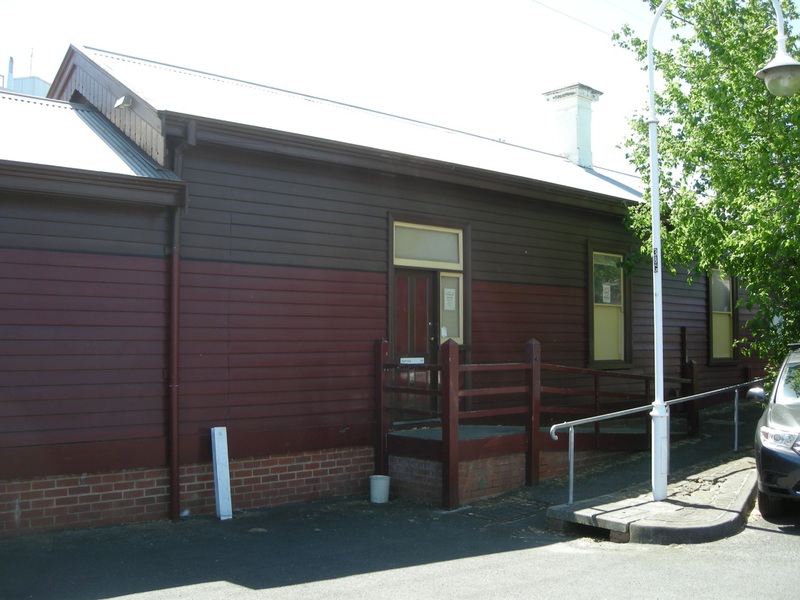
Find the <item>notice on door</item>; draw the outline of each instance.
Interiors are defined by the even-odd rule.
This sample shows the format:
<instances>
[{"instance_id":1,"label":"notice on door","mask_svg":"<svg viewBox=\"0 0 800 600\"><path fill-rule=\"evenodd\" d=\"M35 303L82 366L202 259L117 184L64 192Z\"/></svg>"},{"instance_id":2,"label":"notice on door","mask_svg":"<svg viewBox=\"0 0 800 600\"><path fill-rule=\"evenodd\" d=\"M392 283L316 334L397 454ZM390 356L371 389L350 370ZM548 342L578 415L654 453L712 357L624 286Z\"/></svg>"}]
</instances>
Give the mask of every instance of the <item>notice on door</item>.
<instances>
[{"instance_id":1,"label":"notice on door","mask_svg":"<svg viewBox=\"0 0 800 600\"><path fill-rule=\"evenodd\" d=\"M457 290L454 288L445 288L443 291L443 310L448 311L457 311Z\"/></svg>"},{"instance_id":2,"label":"notice on door","mask_svg":"<svg viewBox=\"0 0 800 600\"><path fill-rule=\"evenodd\" d=\"M608 304L612 303L611 302L611 285L606 283L604 283L602 287L603 295L603 303Z\"/></svg>"}]
</instances>

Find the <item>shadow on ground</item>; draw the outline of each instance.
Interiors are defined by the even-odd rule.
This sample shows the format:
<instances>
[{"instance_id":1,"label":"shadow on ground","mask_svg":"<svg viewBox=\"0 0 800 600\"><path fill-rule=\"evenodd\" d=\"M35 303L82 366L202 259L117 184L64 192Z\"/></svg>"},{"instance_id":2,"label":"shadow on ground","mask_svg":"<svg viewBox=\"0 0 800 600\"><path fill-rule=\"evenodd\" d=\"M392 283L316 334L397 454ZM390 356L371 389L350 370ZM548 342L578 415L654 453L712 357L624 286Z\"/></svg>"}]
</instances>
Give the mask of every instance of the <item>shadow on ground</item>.
<instances>
[{"instance_id":1,"label":"shadow on ground","mask_svg":"<svg viewBox=\"0 0 800 600\"><path fill-rule=\"evenodd\" d=\"M258 590L544 546L564 541L565 537L548 531L545 524L546 507L566 502L566 480L558 479L452 512L395 500L387 504L371 504L366 496L238 513L233 520L221 522L212 517L193 517L178 523L159 522L84 530L41 533L0 540L0 598L56 598L60 600L106 598L220 581ZM714 412L703 416L702 436L673 444L672 459L676 472L688 466L732 459L732 422L726 415ZM595 497L639 483L646 488L649 481L650 455L646 452L628 456L610 465L581 473L575 484L575 500ZM745 443L739 454L748 452L759 410L745 408L740 429ZM796 521L787 518L787 532L797 533Z\"/></svg>"},{"instance_id":2,"label":"shadow on ground","mask_svg":"<svg viewBox=\"0 0 800 600\"><path fill-rule=\"evenodd\" d=\"M484 510L479 517L466 509L447 513L432 508L396 501L383 505L371 504L367 499L355 498L237 514L233 520L221 522L211 517L190 518L179 523L159 522L86 530L45 533L0 541L0 598L48 598L71 599L102 598L223 580L251 589L270 588L534 547L564 540L545 531L531 532L529 521L541 519L544 508L505 501L501 510Z\"/></svg>"}]
</instances>

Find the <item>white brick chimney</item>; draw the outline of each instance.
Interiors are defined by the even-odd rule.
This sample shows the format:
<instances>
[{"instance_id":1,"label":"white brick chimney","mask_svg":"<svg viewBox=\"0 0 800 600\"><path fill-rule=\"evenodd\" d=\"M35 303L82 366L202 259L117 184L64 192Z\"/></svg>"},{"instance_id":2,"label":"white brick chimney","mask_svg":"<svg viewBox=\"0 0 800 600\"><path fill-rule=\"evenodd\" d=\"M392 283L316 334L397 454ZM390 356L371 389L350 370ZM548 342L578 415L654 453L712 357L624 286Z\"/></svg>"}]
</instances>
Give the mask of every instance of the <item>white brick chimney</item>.
<instances>
[{"instance_id":1,"label":"white brick chimney","mask_svg":"<svg viewBox=\"0 0 800 600\"><path fill-rule=\"evenodd\" d=\"M559 138L562 150L559 154L581 167L592 168L591 133L591 103L598 100L603 93L582 84L577 84L558 89L544 94L548 101L553 102L556 112L556 134Z\"/></svg>"}]
</instances>

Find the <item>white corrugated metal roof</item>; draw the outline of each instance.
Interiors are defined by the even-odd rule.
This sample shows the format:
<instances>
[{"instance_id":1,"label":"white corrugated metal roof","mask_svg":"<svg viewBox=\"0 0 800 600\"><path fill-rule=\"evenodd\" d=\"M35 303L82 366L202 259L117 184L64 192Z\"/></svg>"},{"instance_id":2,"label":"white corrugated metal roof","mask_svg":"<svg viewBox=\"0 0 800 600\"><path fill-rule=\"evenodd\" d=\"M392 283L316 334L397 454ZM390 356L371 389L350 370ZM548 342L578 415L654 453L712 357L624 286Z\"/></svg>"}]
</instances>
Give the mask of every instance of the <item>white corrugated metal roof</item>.
<instances>
[{"instance_id":1,"label":"white corrugated metal roof","mask_svg":"<svg viewBox=\"0 0 800 600\"><path fill-rule=\"evenodd\" d=\"M582 168L562 157L416 121L266 86L223 77L91 48L83 48L86 55L158 111L165 111L314 137L520 177L630 201L641 200L641 181L635 177L608 170Z\"/></svg>"},{"instance_id":2,"label":"white corrugated metal roof","mask_svg":"<svg viewBox=\"0 0 800 600\"><path fill-rule=\"evenodd\" d=\"M143 153L125 136L93 108L77 104L0 91L0 160L160 179L178 180L177 176L172 172L162 168Z\"/></svg>"}]
</instances>

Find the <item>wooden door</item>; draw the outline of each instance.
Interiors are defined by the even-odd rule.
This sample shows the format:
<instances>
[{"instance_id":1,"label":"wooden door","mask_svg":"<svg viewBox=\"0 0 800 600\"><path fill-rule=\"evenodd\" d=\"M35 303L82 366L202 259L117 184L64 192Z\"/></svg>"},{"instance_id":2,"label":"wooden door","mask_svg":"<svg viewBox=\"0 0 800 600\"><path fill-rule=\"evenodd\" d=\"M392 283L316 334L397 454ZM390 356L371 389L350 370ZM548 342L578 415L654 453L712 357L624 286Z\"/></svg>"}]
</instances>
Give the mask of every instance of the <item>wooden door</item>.
<instances>
[{"instance_id":1,"label":"wooden door","mask_svg":"<svg viewBox=\"0 0 800 600\"><path fill-rule=\"evenodd\" d=\"M395 302L393 351L395 360L415 358L423 358L425 363L432 363L437 361L438 344L437 275L435 271L412 270L396 270L395 275Z\"/></svg>"},{"instance_id":2,"label":"wooden door","mask_svg":"<svg viewBox=\"0 0 800 600\"><path fill-rule=\"evenodd\" d=\"M433 271L397 269L395 273L394 284L394 303L392 352L394 362L410 361L409 368L398 372L398 385L430 390L436 388L438 381L436 374L428 370L415 369L413 363L432 364L438 362L438 308L437 273ZM437 402L435 396L421 395L402 395L404 408L425 411L436 410Z\"/></svg>"}]
</instances>

